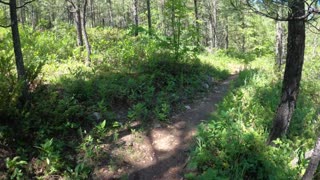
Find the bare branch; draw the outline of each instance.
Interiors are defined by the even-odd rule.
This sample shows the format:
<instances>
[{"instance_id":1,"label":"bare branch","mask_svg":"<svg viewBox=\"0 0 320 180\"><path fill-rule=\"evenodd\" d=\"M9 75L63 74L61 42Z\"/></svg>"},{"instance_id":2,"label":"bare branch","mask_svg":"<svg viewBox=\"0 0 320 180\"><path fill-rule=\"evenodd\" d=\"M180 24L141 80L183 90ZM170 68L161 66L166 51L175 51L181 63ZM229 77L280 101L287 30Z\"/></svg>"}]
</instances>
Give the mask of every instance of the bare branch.
<instances>
[{"instance_id":1,"label":"bare branch","mask_svg":"<svg viewBox=\"0 0 320 180\"><path fill-rule=\"evenodd\" d=\"M31 3L35 1L36 0L30 0L32 1L28 1L23 4L23 5L16 7L16 9L19 9L25 7L26 5Z\"/></svg>"},{"instance_id":2,"label":"bare branch","mask_svg":"<svg viewBox=\"0 0 320 180\"><path fill-rule=\"evenodd\" d=\"M0 3L7 5L11 5L10 4L9 2L6 2L2 0L0 0Z\"/></svg>"},{"instance_id":3,"label":"bare branch","mask_svg":"<svg viewBox=\"0 0 320 180\"><path fill-rule=\"evenodd\" d=\"M320 10L312 6L317 2L317 0L313 0L311 3L307 3L306 1L303 2L307 5L308 9L307 11L302 10L290 15L290 16L285 17L281 17L278 13L273 13L269 12L268 13L268 9L266 9L267 12L264 12L260 10L256 7L249 1L251 0L245 0L245 5L248 7L249 11L253 11L252 12L265 17L273 19L277 21L294 21L305 20L309 21L311 19L307 19L313 14L320 14ZM273 2L273 4L279 7L284 6L284 4L283 3ZM301 13L304 12L303 15L302 16L298 16L295 14L299 14Z\"/></svg>"},{"instance_id":4,"label":"bare branch","mask_svg":"<svg viewBox=\"0 0 320 180\"><path fill-rule=\"evenodd\" d=\"M12 24L8 25L1 25L0 23L0 27L3 28L8 28L12 26Z\"/></svg>"},{"instance_id":5,"label":"bare branch","mask_svg":"<svg viewBox=\"0 0 320 180\"><path fill-rule=\"evenodd\" d=\"M249 10L255 13L263 16L269 18L279 21L289 21L289 18L279 17L279 14L277 13L273 16L269 14L271 13L265 13L258 10L254 7L253 6L249 1L250 0L246 0L246 4L249 8Z\"/></svg>"},{"instance_id":6,"label":"bare branch","mask_svg":"<svg viewBox=\"0 0 320 180\"><path fill-rule=\"evenodd\" d=\"M74 9L79 9L77 7L72 0L65 0L70 3Z\"/></svg>"},{"instance_id":7,"label":"bare branch","mask_svg":"<svg viewBox=\"0 0 320 180\"><path fill-rule=\"evenodd\" d=\"M309 28L310 32L314 33L314 34L320 34L320 27L317 27L317 26L311 23L308 23L308 25L310 25L312 28ZM313 29L317 30L315 31ZM316 31L318 31L316 32Z\"/></svg>"}]
</instances>

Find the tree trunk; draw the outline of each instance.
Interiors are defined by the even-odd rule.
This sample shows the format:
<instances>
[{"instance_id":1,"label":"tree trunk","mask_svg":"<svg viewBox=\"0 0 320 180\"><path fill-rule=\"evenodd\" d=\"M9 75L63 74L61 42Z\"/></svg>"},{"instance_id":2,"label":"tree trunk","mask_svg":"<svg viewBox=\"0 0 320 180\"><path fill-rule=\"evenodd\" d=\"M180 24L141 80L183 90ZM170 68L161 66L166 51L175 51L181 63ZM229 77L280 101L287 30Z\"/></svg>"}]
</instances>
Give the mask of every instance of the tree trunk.
<instances>
[{"instance_id":1,"label":"tree trunk","mask_svg":"<svg viewBox=\"0 0 320 180\"><path fill-rule=\"evenodd\" d=\"M94 4L94 0L89 0L90 7L90 11L91 23L91 27L95 27L95 11L94 7L95 9Z\"/></svg>"},{"instance_id":2,"label":"tree trunk","mask_svg":"<svg viewBox=\"0 0 320 180\"><path fill-rule=\"evenodd\" d=\"M302 178L302 180L311 180L313 178L314 174L315 173L319 163L320 159L320 138L319 136L316 142L316 144L313 151L310 161L305 173Z\"/></svg>"},{"instance_id":3,"label":"tree trunk","mask_svg":"<svg viewBox=\"0 0 320 180\"><path fill-rule=\"evenodd\" d=\"M147 0L147 12L148 24L148 28L149 34L151 37L152 32L152 28L151 17L151 13L150 0Z\"/></svg>"},{"instance_id":4,"label":"tree trunk","mask_svg":"<svg viewBox=\"0 0 320 180\"><path fill-rule=\"evenodd\" d=\"M133 8L133 12L135 25L135 30L134 35L137 36L138 36L138 28L139 24L138 13L138 0L134 0Z\"/></svg>"},{"instance_id":5,"label":"tree trunk","mask_svg":"<svg viewBox=\"0 0 320 180\"><path fill-rule=\"evenodd\" d=\"M86 30L86 13L87 3L88 5L87 0L84 0L83 10L81 18L81 25L82 33L86 48L87 52L87 55L85 64L88 66L90 65L90 59L91 51L91 47L89 42L88 37Z\"/></svg>"},{"instance_id":6,"label":"tree trunk","mask_svg":"<svg viewBox=\"0 0 320 180\"><path fill-rule=\"evenodd\" d=\"M76 28L77 34L77 46L83 46L82 30L81 19L81 13L79 7L77 7L76 12L74 14L74 20Z\"/></svg>"},{"instance_id":7,"label":"tree trunk","mask_svg":"<svg viewBox=\"0 0 320 180\"><path fill-rule=\"evenodd\" d=\"M32 29L35 30L37 25L37 17L35 8L32 4L31 9L31 17Z\"/></svg>"},{"instance_id":8,"label":"tree trunk","mask_svg":"<svg viewBox=\"0 0 320 180\"><path fill-rule=\"evenodd\" d=\"M112 1L110 0L108 1L109 5L109 13L108 11L109 17L109 23L110 21L109 26L113 27L114 25L113 18L113 14L112 9L113 9L112 5Z\"/></svg>"},{"instance_id":9,"label":"tree trunk","mask_svg":"<svg viewBox=\"0 0 320 180\"><path fill-rule=\"evenodd\" d=\"M212 20L213 25L212 23L213 27L213 39L214 47L216 48L218 47L217 34L217 0L213 0L213 16L212 14L213 18Z\"/></svg>"},{"instance_id":10,"label":"tree trunk","mask_svg":"<svg viewBox=\"0 0 320 180\"><path fill-rule=\"evenodd\" d=\"M159 23L158 27L161 31L162 29L162 31L164 35L168 34L166 32L166 28L164 20L165 18L163 17L165 17L164 13L165 15L164 11L165 7L165 2L164 0L160 0L158 5L159 17L158 15L159 19Z\"/></svg>"},{"instance_id":11,"label":"tree trunk","mask_svg":"<svg viewBox=\"0 0 320 180\"><path fill-rule=\"evenodd\" d=\"M302 71L304 59L305 41L305 20L294 20L289 22L288 27L288 36L287 53L286 64L283 82L282 87L281 101L277 109L275 117L273 121L273 125L271 131L269 135L268 144L271 144L273 140L279 138L286 133L290 123L296 104L299 92L299 89ZM293 1L289 1L289 6L292 10L292 15L298 17L304 16L304 0L295 0Z\"/></svg>"},{"instance_id":12,"label":"tree trunk","mask_svg":"<svg viewBox=\"0 0 320 180\"><path fill-rule=\"evenodd\" d=\"M196 38L196 45L199 45L199 41L200 31L199 22L198 7L198 1L196 0L194 0L194 5L195 19L196 33L197 33Z\"/></svg>"},{"instance_id":13,"label":"tree trunk","mask_svg":"<svg viewBox=\"0 0 320 180\"><path fill-rule=\"evenodd\" d=\"M24 8L21 8L20 11L20 20L21 24L23 24L24 26L26 18L26 13ZM24 0L20 0L19 2L19 6L23 5L25 2Z\"/></svg>"},{"instance_id":14,"label":"tree trunk","mask_svg":"<svg viewBox=\"0 0 320 180\"><path fill-rule=\"evenodd\" d=\"M20 38L18 26L17 12L16 9L17 5L16 4L16 0L10 0L10 14L11 24L12 36L14 51L16 63L16 67L18 76L18 80L22 83L21 90L21 94L19 98L19 102L18 107L20 107L24 106L27 101L29 97L28 92L28 83L26 78L26 74L24 65L23 56L21 48Z\"/></svg>"},{"instance_id":15,"label":"tree trunk","mask_svg":"<svg viewBox=\"0 0 320 180\"><path fill-rule=\"evenodd\" d=\"M284 50L283 46L283 42L284 30L282 24L283 23L279 21L277 22L276 23L276 64L278 68L278 70L280 70L282 63L282 62L284 55L283 48Z\"/></svg>"},{"instance_id":16,"label":"tree trunk","mask_svg":"<svg viewBox=\"0 0 320 180\"><path fill-rule=\"evenodd\" d=\"M212 20L213 18L211 14L209 14L209 18L208 29L209 29L208 31L209 37L208 42L209 40L210 49L214 48L214 36L213 32L214 34L213 25L213 20Z\"/></svg>"},{"instance_id":17,"label":"tree trunk","mask_svg":"<svg viewBox=\"0 0 320 180\"><path fill-rule=\"evenodd\" d=\"M228 22L228 18L226 18L225 33L225 49L228 49L229 47L229 29Z\"/></svg>"},{"instance_id":18,"label":"tree trunk","mask_svg":"<svg viewBox=\"0 0 320 180\"><path fill-rule=\"evenodd\" d=\"M243 33L241 39L241 49L242 53L245 53L246 49L245 50L246 45L246 41L245 30L246 27L245 22L245 16L243 13L242 18L242 26L241 24L242 32Z\"/></svg>"}]
</instances>

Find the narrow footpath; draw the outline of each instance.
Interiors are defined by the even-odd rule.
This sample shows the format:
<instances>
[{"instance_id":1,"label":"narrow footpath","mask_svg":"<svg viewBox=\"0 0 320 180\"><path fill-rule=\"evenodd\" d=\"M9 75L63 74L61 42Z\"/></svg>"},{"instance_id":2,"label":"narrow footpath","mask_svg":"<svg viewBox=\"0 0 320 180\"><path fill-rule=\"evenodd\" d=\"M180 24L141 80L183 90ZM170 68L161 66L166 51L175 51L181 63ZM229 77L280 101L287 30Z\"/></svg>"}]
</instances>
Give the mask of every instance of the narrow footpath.
<instances>
[{"instance_id":1,"label":"narrow footpath","mask_svg":"<svg viewBox=\"0 0 320 180\"><path fill-rule=\"evenodd\" d=\"M222 100L228 91L230 84L238 75L232 75L227 79L219 83L214 87L212 89L206 97L196 100L191 104L185 106L186 110L175 115L171 119L169 124L156 122L152 124L151 128L142 133L136 132L132 132L122 136L119 138L120 146L111 150L113 156L121 157L122 167L115 170L116 172L110 173L107 169L109 168L102 168L96 171L96 179L120 179L124 174L128 174L127 178L130 180L179 180L183 179L183 174L189 159L189 154L194 141L198 125L209 118L211 113L216 110L216 104Z\"/></svg>"}]
</instances>

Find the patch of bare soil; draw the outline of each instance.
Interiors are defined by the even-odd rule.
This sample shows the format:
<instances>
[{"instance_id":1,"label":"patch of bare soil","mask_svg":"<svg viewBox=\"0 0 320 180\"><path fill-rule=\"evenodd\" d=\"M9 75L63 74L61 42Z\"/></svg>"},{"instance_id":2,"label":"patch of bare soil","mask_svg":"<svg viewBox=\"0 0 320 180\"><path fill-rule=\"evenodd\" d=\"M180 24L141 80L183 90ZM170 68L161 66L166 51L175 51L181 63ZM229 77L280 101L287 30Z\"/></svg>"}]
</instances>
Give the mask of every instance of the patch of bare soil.
<instances>
[{"instance_id":1,"label":"patch of bare soil","mask_svg":"<svg viewBox=\"0 0 320 180\"><path fill-rule=\"evenodd\" d=\"M179 180L183 179L183 172L189 157L190 148L194 142L194 138L198 125L209 118L211 113L215 111L217 103L221 101L226 94L229 88L230 82L236 78L235 74L226 80L220 83L213 88L205 98L201 98L186 106L186 110L175 115L171 118L170 123L153 122L147 130L135 130L119 133L119 138L116 144L111 145L106 144L102 149L108 154L112 154L105 161L100 162L94 172L94 179L112 179L153 180Z\"/></svg>"}]
</instances>

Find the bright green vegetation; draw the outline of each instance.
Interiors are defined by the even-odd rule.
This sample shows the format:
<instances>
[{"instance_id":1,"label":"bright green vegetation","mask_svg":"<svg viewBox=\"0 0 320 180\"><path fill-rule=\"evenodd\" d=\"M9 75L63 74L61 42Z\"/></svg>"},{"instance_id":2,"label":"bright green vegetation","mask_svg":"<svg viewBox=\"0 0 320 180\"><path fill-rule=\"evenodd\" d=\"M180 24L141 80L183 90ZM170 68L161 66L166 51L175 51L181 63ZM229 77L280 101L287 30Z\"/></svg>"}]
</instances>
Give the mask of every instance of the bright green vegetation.
<instances>
[{"instance_id":1,"label":"bright green vegetation","mask_svg":"<svg viewBox=\"0 0 320 180\"><path fill-rule=\"evenodd\" d=\"M308 30L306 43L305 58L300 56L304 51L304 39L297 35L305 33L303 23L292 23L302 21L317 20L317 7L304 7L302 3L318 6L317 2L299 0L271 2L215 0L170 0L152 1L124 0L120 1L110 0L54 0L29 1L25 0L5 0L0 2L0 27L9 25L13 28L0 28L0 179L89 179L94 177L93 173L100 160L111 161L105 164L112 165L111 153L102 146L116 142L121 131L143 131L153 122L161 121L169 123L172 114L181 110L196 97L205 96L213 87L233 73L239 72L239 77L234 83L229 93L221 103L209 122L201 125L197 139L198 144L193 152L189 168L192 172L185 175L188 179L300 179L309 161L304 158L304 153L313 147L320 125L319 121L320 85L318 36ZM291 120L287 134L272 146L266 144L281 96L284 97L284 110L279 111L279 119L284 124ZM288 58L288 67L292 67L283 82L288 84L281 93L283 70L277 71L273 64L283 64L286 54L281 52L288 52L298 56ZM282 23L247 12L252 8L276 19L289 14L289 22L294 28L287 28L287 23ZM305 59L299 97L295 95L299 88L301 65ZM297 108L292 119L286 112L295 110L288 103L295 103L297 98ZM296 1L301 9L296 13L289 8ZM138 122L142 128L137 130L130 127L131 122ZM310 13L303 17L294 17L307 9ZM21 41L21 47L15 46L15 54L13 44ZM242 3L246 2L255 3L250 7ZM298 159L295 165L291 162L294 158ZM13 6L18 1L18 9ZM20 41L17 35L20 30ZM115 167L107 167L112 171ZM298 34L294 29L300 29ZM17 18L13 12L17 12Z\"/></svg>"},{"instance_id":2,"label":"bright green vegetation","mask_svg":"<svg viewBox=\"0 0 320 180\"><path fill-rule=\"evenodd\" d=\"M125 31L117 29L89 29L89 34L92 39L92 48L96 51L92 57L92 65L88 68L80 61L84 58L78 49L73 49L73 32L68 25L47 31L32 31L26 27L22 30L21 36L27 68L28 78L31 83L32 98L30 107L21 113L16 107L19 85L16 81L13 60L13 52L11 48L10 31L1 31L1 41L6 43L1 44L1 73L1 80L0 113L7 126L1 126L0 141L14 149L15 158L7 158L6 163L8 173L12 178L27 177L45 178L54 175L61 175L65 177L86 179L92 171L94 166L94 159L99 157L99 145L104 137L131 122L137 120L147 124L153 119L167 121L172 112L179 109L183 103L190 102L196 94L209 92L205 84L210 87L227 77L230 73L228 65L240 66L243 60L223 57L223 51L219 55L203 56L199 59L193 51L187 51L177 60L174 53L168 49L165 41L161 41L144 35L133 37Z\"/></svg>"},{"instance_id":3,"label":"bright green vegetation","mask_svg":"<svg viewBox=\"0 0 320 180\"><path fill-rule=\"evenodd\" d=\"M193 153L191 162L189 168L197 170L198 175L190 173L185 176L189 179L300 179L308 162L304 157L304 153L313 148L315 139L318 135L320 124L319 107L320 99L319 95L320 89L319 69L320 63L318 60L307 60L305 64L305 69L300 94L294 116L286 138L275 142L275 146L270 146L266 145L266 141L279 100L279 96L281 88L281 79L278 73L274 73L274 69L270 64L270 57L261 58L249 64L249 68L241 72L237 81L234 82L234 88L225 98L223 102L219 104L217 112L214 113L210 121L204 124L200 127L197 139L197 147ZM295 166L292 162L294 158L298 158Z\"/></svg>"}]
</instances>

